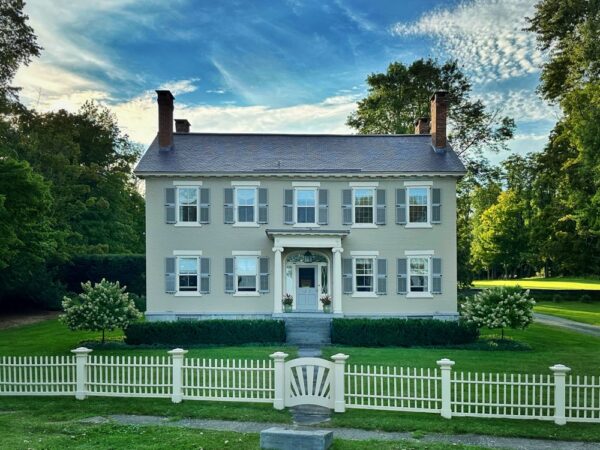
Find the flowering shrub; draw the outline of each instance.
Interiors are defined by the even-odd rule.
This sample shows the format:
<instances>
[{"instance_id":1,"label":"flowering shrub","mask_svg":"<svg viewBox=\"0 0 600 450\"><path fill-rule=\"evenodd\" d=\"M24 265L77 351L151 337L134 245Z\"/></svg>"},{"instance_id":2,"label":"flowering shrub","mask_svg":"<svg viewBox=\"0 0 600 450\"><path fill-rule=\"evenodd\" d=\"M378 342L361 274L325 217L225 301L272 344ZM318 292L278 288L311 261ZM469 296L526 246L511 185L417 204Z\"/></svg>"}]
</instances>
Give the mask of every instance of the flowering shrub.
<instances>
[{"instance_id":1,"label":"flowering shrub","mask_svg":"<svg viewBox=\"0 0 600 450\"><path fill-rule=\"evenodd\" d=\"M330 306L332 302L332 299L330 295L324 295L320 297L320 300L323 306Z\"/></svg>"},{"instance_id":2,"label":"flowering shrub","mask_svg":"<svg viewBox=\"0 0 600 450\"><path fill-rule=\"evenodd\" d=\"M287 306L291 306L293 303L293 297L291 294L287 293L283 296L282 300L282 304Z\"/></svg>"},{"instance_id":3,"label":"flowering shrub","mask_svg":"<svg viewBox=\"0 0 600 450\"><path fill-rule=\"evenodd\" d=\"M118 281L114 283L102 279L100 283L96 283L92 286L91 282L82 283L83 292L74 298L64 297L62 304L65 313L60 316L60 320L72 330L102 331L102 343L105 343L105 332L120 328L125 329L131 323L141 317L141 313L136 308L133 301L125 291L126 287L121 287Z\"/></svg>"},{"instance_id":4,"label":"flowering shrub","mask_svg":"<svg viewBox=\"0 0 600 450\"><path fill-rule=\"evenodd\" d=\"M533 320L533 308L535 301L529 296L529 290L524 290L517 286L515 287L496 287L483 290L466 300L461 309L461 315L465 318L467 322L475 324L478 328L485 327L492 329L502 329L502 340L504 337L504 328L519 329L525 329Z\"/></svg>"}]
</instances>

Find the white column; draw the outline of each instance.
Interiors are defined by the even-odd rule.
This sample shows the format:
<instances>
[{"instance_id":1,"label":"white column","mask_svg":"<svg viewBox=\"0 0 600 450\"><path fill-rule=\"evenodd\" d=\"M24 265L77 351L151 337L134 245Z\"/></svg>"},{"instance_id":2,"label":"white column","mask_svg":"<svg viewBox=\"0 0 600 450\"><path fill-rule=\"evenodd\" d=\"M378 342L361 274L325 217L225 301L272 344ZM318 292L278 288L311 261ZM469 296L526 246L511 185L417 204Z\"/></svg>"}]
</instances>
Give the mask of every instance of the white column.
<instances>
[{"instance_id":1,"label":"white column","mask_svg":"<svg viewBox=\"0 0 600 450\"><path fill-rule=\"evenodd\" d=\"M180 403L183 398L183 360L185 355L188 351L180 348L176 348L168 352L172 358L172 403Z\"/></svg>"},{"instance_id":2,"label":"white column","mask_svg":"<svg viewBox=\"0 0 600 450\"><path fill-rule=\"evenodd\" d=\"M87 376L88 372L87 368L88 356L92 351L92 350L84 347L80 347L70 351L76 355L76 390L75 395L76 399L81 400L86 399L86 394Z\"/></svg>"},{"instance_id":3,"label":"white column","mask_svg":"<svg viewBox=\"0 0 600 450\"><path fill-rule=\"evenodd\" d=\"M333 388L334 394L334 412L345 412L345 367L346 361L350 356L340 353L337 354L330 357L334 362L334 384Z\"/></svg>"},{"instance_id":4,"label":"white column","mask_svg":"<svg viewBox=\"0 0 600 450\"><path fill-rule=\"evenodd\" d=\"M558 364L550 367L550 369L554 374L554 380L555 386L554 390L555 396L555 409L554 420L557 425L566 425L566 375L571 369L568 367L561 364Z\"/></svg>"},{"instance_id":5,"label":"white column","mask_svg":"<svg viewBox=\"0 0 600 450\"><path fill-rule=\"evenodd\" d=\"M332 299L333 305L333 314L342 314L342 270L341 255L344 249L340 247L332 249L333 255L333 278L332 276L333 284L333 295Z\"/></svg>"},{"instance_id":6,"label":"white column","mask_svg":"<svg viewBox=\"0 0 600 450\"><path fill-rule=\"evenodd\" d=\"M440 368L441 372L441 415L443 418L450 419L452 416L451 399L451 370L455 362L446 358L444 358L436 362Z\"/></svg>"},{"instance_id":7,"label":"white column","mask_svg":"<svg viewBox=\"0 0 600 450\"><path fill-rule=\"evenodd\" d=\"M285 405L284 397L285 393L285 358L289 355L283 352L276 352L270 355L274 362L274 398L273 405L275 409L280 410L284 409Z\"/></svg>"},{"instance_id":8,"label":"white column","mask_svg":"<svg viewBox=\"0 0 600 450\"><path fill-rule=\"evenodd\" d=\"M282 313L282 299L283 295L282 272L282 257L283 247L275 247L272 249L275 254L274 269L274 300L273 313Z\"/></svg>"}]
</instances>

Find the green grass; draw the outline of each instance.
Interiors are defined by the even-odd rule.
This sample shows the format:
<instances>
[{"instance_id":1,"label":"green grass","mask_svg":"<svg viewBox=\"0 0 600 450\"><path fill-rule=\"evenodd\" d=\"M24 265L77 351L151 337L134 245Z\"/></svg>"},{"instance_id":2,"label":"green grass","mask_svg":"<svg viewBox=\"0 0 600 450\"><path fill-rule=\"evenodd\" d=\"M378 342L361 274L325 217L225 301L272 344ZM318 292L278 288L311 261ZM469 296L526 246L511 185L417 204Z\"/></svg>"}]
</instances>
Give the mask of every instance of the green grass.
<instances>
[{"instance_id":1,"label":"green grass","mask_svg":"<svg viewBox=\"0 0 600 450\"><path fill-rule=\"evenodd\" d=\"M542 301L537 303L534 309L537 312L556 316L588 324L600 326L600 303L586 303L570 301L557 303L553 302Z\"/></svg>"},{"instance_id":2,"label":"green grass","mask_svg":"<svg viewBox=\"0 0 600 450\"><path fill-rule=\"evenodd\" d=\"M600 279L582 278L577 277L565 278L527 278L511 280L482 280L474 281L473 284L476 288L482 288L498 286L513 286L518 285L525 289L577 290L600 290Z\"/></svg>"}]
</instances>

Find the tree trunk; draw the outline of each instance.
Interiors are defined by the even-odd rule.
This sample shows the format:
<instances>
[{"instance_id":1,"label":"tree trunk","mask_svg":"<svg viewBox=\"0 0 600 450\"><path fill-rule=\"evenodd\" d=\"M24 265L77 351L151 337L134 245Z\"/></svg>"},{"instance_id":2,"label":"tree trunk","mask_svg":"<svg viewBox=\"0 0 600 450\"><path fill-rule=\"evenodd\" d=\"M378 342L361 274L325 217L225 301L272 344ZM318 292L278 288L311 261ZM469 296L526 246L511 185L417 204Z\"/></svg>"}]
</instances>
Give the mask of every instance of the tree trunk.
<instances>
[{"instance_id":1,"label":"tree trunk","mask_svg":"<svg viewBox=\"0 0 600 450\"><path fill-rule=\"evenodd\" d=\"M105 342L105 329L103 329L102 332L102 344L106 343Z\"/></svg>"}]
</instances>

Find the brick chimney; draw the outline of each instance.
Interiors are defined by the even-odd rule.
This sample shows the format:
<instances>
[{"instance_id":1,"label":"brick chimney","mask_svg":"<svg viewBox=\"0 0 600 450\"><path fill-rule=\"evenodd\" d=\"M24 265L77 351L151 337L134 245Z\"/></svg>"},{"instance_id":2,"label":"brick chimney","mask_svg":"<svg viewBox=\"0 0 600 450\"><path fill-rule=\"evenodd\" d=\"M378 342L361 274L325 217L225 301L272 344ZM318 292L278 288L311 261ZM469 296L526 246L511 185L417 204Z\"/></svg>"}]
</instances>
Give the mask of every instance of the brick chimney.
<instances>
[{"instance_id":1,"label":"brick chimney","mask_svg":"<svg viewBox=\"0 0 600 450\"><path fill-rule=\"evenodd\" d=\"M190 123L187 119L175 119L175 131L178 133L189 133L191 124Z\"/></svg>"},{"instance_id":2,"label":"brick chimney","mask_svg":"<svg viewBox=\"0 0 600 450\"><path fill-rule=\"evenodd\" d=\"M430 132L430 119L427 117L421 117L415 121L415 129L414 134L429 134Z\"/></svg>"},{"instance_id":3,"label":"brick chimney","mask_svg":"<svg viewBox=\"0 0 600 450\"><path fill-rule=\"evenodd\" d=\"M446 91L437 91L431 98L431 128L432 144L435 150L444 150L447 145L447 133L446 129L448 108L447 99L448 95Z\"/></svg>"},{"instance_id":4,"label":"brick chimney","mask_svg":"<svg viewBox=\"0 0 600 450\"><path fill-rule=\"evenodd\" d=\"M174 98L169 90L157 90L158 114L158 139L160 151L171 151L173 144L173 120Z\"/></svg>"}]
</instances>

